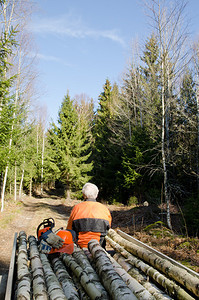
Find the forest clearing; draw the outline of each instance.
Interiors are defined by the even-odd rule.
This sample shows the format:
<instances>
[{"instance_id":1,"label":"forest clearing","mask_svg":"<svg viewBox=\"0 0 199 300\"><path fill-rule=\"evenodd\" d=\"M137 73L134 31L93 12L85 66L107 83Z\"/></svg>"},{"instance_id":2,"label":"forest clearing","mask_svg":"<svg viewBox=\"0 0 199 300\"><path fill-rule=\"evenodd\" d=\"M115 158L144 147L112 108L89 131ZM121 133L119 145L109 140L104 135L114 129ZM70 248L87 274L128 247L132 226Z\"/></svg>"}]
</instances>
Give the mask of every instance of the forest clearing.
<instances>
[{"instance_id":1,"label":"forest clearing","mask_svg":"<svg viewBox=\"0 0 199 300\"><path fill-rule=\"evenodd\" d=\"M199 272L199 242L197 238L186 238L176 234L172 234L168 228L159 226L151 226L148 232L144 230L148 225L153 224L157 221L157 217L158 211L148 207L142 206L132 207L113 205L108 205L113 219L112 226L114 230L119 229L133 236L177 261L181 262L196 272ZM27 236L32 235L36 236L36 229L43 219L53 217L55 220L56 229L66 226L68 217L73 206L79 202L79 200L74 200L68 201L63 198L58 197L54 195L48 195L46 194L44 198L37 198L24 196L22 201L15 203L9 204L5 212L1 215L0 224L0 233L2 242L0 246L1 255L0 270L2 276L3 274L5 280L9 265L12 249L14 236L15 232L25 231ZM173 225L177 230L182 226L178 213ZM132 215L135 219L137 218L138 222L132 223ZM109 246L106 250L111 249Z\"/></svg>"}]
</instances>

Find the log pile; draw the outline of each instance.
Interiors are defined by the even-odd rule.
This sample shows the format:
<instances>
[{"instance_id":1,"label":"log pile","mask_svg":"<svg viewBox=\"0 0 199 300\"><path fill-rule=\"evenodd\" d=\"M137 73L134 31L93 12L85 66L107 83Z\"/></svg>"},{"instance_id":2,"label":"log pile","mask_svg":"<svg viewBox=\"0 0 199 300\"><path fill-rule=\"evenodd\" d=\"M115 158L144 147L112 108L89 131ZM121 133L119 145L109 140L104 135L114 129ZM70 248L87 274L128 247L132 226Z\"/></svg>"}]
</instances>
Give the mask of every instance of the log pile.
<instances>
[{"instance_id":1,"label":"log pile","mask_svg":"<svg viewBox=\"0 0 199 300\"><path fill-rule=\"evenodd\" d=\"M15 294L14 299L21 300L58 300L65 299L102 300L111 299L118 300L122 299L127 300L132 300L137 299L148 300L159 299L157 300L180 299L192 300L199 298L199 279L173 265L169 262L159 258L154 254L145 249L141 248L118 235L114 230L110 229L106 237L107 243L113 249L112 256L105 251L96 240L91 240L88 245L88 250L83 250L76 246L75 247L73 254L49 255L39 253L36 238L32 236L27 237L25 232L20 232L18 239L17 264L17 278L15 284Z\"/></svg>"}]
</instances>

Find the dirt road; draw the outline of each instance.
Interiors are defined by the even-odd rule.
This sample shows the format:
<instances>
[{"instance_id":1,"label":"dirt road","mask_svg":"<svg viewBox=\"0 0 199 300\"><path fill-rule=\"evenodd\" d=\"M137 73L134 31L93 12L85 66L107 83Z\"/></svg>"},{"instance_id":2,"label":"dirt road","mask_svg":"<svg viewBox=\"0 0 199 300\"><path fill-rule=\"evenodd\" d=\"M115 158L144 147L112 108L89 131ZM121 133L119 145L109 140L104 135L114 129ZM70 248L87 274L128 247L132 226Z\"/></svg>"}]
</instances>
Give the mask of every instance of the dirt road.
<instances>
[{"instance_id":1,"label":"dirt road","mask_svg":"<svg viewBox=\"0 0 199 300\"><path fill-rule=\"evenodd\" d=\"M15 232L25 231L28 235L32 235L36 236L36 230L38 225L46 218L52 217L55 221L55 228L65 227L72 208L79 201L72 201L68 202L64 199L56 197L46 198L35 198L25 197L22 201L16 205L17 204L10 204L0 216L0 235L1 239L0 248L0 275L7 273L9 266Z\"/></svg>"}]
</instances>

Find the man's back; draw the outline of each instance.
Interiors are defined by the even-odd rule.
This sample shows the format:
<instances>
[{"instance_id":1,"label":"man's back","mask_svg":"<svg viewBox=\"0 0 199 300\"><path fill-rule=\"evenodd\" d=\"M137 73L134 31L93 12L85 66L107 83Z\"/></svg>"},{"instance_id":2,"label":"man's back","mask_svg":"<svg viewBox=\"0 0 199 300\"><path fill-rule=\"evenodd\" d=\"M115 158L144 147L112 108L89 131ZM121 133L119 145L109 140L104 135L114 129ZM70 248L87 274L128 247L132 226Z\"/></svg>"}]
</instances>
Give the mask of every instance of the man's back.
<instances>
[{"instance_id":1,"label":"man's back","mask_svg":"<svg viewBox=\"0 0 199 300\"><path fill-rule=\"evenodd\" d=\"M100 242L103 239L111 225L111 216L110 212L106 206L94 200L88 199L87 200L78 204L74 207L72 211L68 222L67 229L74 229L78 236L78 245L83 248L83 247L87 247L88 242L92 239L96 239Z\"/></svg>"}]
</instances>

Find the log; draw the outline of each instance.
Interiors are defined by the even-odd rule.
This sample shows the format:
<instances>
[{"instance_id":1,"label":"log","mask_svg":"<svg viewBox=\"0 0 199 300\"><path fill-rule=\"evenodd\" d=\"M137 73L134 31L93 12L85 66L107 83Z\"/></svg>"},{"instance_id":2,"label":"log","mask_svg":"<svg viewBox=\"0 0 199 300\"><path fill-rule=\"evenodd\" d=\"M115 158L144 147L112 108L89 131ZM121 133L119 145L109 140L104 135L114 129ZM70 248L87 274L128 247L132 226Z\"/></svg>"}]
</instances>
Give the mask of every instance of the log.
<instances>
[{"instance_id":1,"label":"log","mask_svg":"<svg viewBox=\"0 0 199 300\"><path fill-rule=\"evenodd\" d=\"M62 288L66 297L67 300L75 300L80 299L79 296L78 292L71 277L67 271L62 261L58 258L54 258L52 261L52 265L54 272L62 286Z\"/></svg>"},{"instance_id":2,"label":"log","mask_svg":"<svg viewBox=\"0 0 199 300\"><path fill-rule=\"evenodd\" d=\"M76 247L72 255L81 268L85 271L89 279L96 287L101 293L104 300L109 299L109 297L105 289L101 283L98 275L95 270L90 263L86 255L82 249L77 247Z\"/></svg>"},{"instance_id":3,"label":"log","mask_svg":"<svg viewBox=\"0 0 199 300\"><path fill-rule=\"evenodd\" d=\"M52 269L50 264L48 260L46 255L42 253L40 253L40 258L43 266L48 293L50 299L53 300L67 300L62 289L58 280Z\"/></svg>"},{"instance_id":4,"label":"log","mask_svg":"<svg viewBox=\"0 0 199 300\"><path fill-rule=\"evenodd\" d=\"M118 252L122 254L125 258L127 258L129 263L141 270L148 276L164 288L171 297L176 297L176 299L190 300L194 300L195 299L186 292L186 291L169 279L152 267L141 260L140 260L131 254L127 251L121 246L113 240L107 236L106 235L106 239L111 246Z\"/></svg>"},{"instance_id":5,"label":"log","mask_svg":"<svg viewBox=\"0 0 199 300\"><path fill-rule=\"evenodd\" d=\"M78 279L73 272L71 275L74 283L78 291L79 296L81 300L90 300L90 298L83 288L79 281L78 280Z\"/></svg>"},{"instance_id":6,"label":"log","mask_svg":"<svg viewBox=\"0 0 199 300\"><path fill-rule=\"evenodd\" d=\"M17 300L27 300L31 299L31 274L28 267L28 263L27 244L27 237L25 232L21 231L18 238L19 244L18 249L17 268L17 278L18 282L17 291Z\"/></svg>"},{"instance_id":7,"label":"log","mask_svg":"<svg viewBox=\"0 0 199 300\"><path fill-rule=\"evenodd\" d=\"M103 298L102 294L90 280L86 272L80 267L72 256L73 255L70 255L65 253L62 255L62 259L65 264L75 275L78 279L84 289L91 299L94 300L103 299Z\"/></svg>"},{"instance_id":8,"label":"log","mask_svg":"<svg viewBox=\"0 0 199 300\"><path fill-rule=\"evenodd\" d=\"M44 273L43 268L40 257L36 239L34 236L29 236L28 239L29 243L30 255L30 262L32 273L33 283L32 281L33 289L33 296L35 300L48 300L47 290L46 286Z\"/></svg>"},{"instance_id":9,"label":"log","mask_svg":"<svg viewBox=\"0 0 199 300\"><path fill-rule=\"evenodd\" d=\"M142 259L158 270L162 272L172 279L176 281L182 285L187 289L192 292L195 296L199 297L199 279L196 277L190 274L185 270L180 268L180 267L174 265L169 261L165 259L160 258L158 255L146 249L144 249L126 240L120 236L112 229L110 229L108 233L108 236L125 248L128 251L134 255Z\"/></svg>"},{"instance_id":10,"label":"log","mask_svg":"<svg viewBox=\"0 0 199 300\"><path fill-rule=\"evenodd\" d=\"M156 286L150 282L148 280L147 276L143 275L139 272L137 268L133 267L121 254L117 253L113 256L113 257L130 276L134 278L145 288L153 295L155 299L160 300L167 300L172 298L170 297L164 293Z\"/></svg>"},{"instance_id":11,"label":"log","mask_svg":"<svg viewBox=\"0 0 199 300\"><path fill-rule=\"evenodd\" d=\"M95 261L96 266L96 270L104 286L108 292L111 298L115 300L130 300L137 299L137 298L123 280L117 273L114 269L112 264L105 251L99 244L96 240L91 240L88 244L88 248L92 255Z\"/></svg>"},{"instance_id":12,"label":"log","mask_svg":"<svg viewBox=\"0 0 199 300\"><path fill-rule=\"evenodd\" d=\"M120 275L128 287L132 290L133 294L138 298L136 299L149 300L153 300L155 299L148 290L145 289L143 285L129 275L121 265L112 257L108 254L108 258L109 257L112 264L117 273Z\"/></svg>"}]
</instances>

